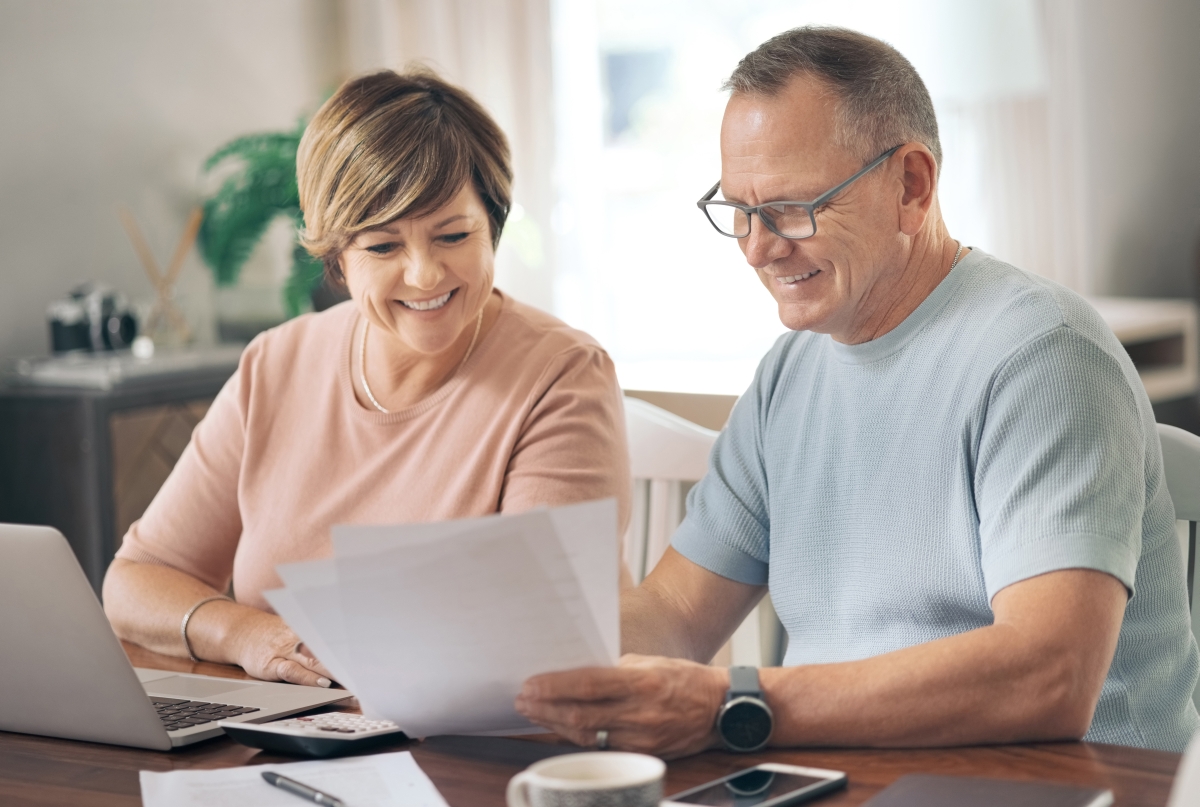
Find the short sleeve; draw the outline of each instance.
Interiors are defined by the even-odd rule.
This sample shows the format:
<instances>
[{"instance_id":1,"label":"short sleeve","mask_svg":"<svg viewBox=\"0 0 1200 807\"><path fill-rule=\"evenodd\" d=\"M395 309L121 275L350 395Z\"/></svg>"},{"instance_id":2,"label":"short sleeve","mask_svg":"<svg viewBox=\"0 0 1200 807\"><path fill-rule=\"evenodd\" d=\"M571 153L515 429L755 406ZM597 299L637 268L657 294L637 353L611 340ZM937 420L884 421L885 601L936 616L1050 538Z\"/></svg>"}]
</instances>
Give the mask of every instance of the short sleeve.
<instances>
[{"instance_id":1,"label":"short sleeve","mask_svg":"<svg viewBox=\"0 0 1200 807\"><path fill-rule=\"evenodd\" d=\"M632 493L622 395L611 358L600 348L588 347L563 351L548 363L506 469L500 511L517 512L541 506L553 506L613 497L618 501L619 525L622 534L629 521Z\"/></svg>"},{"instance_id":2,"label":"short sleeve","mask_svg":"<svg viewBox=\"0 0 1200 807\"><path fill-rule=\"evenodd\" d=\"M989 600L1003 587L1037 575L1068 568L1095 569L1115 576L1132 592L1141 545L1141 523L1146 501L1146 433L1136 394L1119 358L1072 328L1060 327L1026 344L1001 366L992 385L980 438L974 486L979 518L982 566Z\"/></svg>"},{"instance_id":3,"label":"short sleeve","mask_svg":"<svg viewBox=\"0 0 1200 807\"><path fill-rule=\"evenodd\" d=\"M196 427L187 446L167 479L141 518L132 524L116 556L128 560L169 566L184 572L221 591L228 589L242 528L238 491L245 432L245 416L256 346L253 342L244 352L237 371L224 385L201 422Z\"/></svg>"},{"instance_id":4,"label":"short sleeve","mask_svg":"<svg viewBox=\"0 0 1200 807\"><path fill-rule=\"evenodd\" d=\"M765 402L770 398L764 388L764 366L771 361L774 351L760 366L754 382L733 408L728 422L712 448L707 474L690 491L687 502L687 515L672 538L672 546L691 561L721 576L750 585L766 585L768 577L769 545L768 489L762 450L762 429Z\"/></svg>"}]
</instances>

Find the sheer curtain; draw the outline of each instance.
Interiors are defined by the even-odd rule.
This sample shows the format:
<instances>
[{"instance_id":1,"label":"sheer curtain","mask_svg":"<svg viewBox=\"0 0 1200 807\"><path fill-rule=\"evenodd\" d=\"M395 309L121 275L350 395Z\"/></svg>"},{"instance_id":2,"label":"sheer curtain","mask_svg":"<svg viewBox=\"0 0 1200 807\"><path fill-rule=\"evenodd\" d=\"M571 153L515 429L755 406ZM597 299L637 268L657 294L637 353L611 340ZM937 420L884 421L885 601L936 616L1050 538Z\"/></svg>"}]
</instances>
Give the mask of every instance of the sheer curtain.
<instances>
[{"instance_id":1,"label":"sheer curtain","mask_svg":"<svg viewBox=\"0 0 1200 807\"><path fill-rule=\"evenodd\" d=\"M1043 0L1029 4L1019 29L1026 40L1027 58L1037 61L1031 79L1018 86L984 88L939 104L939 118L948 147L947 165L956 160L964 165L954 167L943 196L948 222L963 221L966 239L1020 267L1031 270L1085 294L1093 290L1089 267L1084 160L1086 143L1080 107L1079 23L1081 11L1079 0Z\"/></svg>"}]
</instances>

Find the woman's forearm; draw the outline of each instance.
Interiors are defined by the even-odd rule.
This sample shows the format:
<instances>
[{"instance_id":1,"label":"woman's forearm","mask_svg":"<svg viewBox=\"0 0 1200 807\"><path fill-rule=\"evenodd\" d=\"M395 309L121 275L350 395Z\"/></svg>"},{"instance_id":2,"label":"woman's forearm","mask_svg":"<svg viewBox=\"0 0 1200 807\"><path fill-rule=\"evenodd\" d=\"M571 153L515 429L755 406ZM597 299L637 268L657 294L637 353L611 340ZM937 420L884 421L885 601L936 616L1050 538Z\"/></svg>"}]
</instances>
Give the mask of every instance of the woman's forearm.
<instances>
[{"instance_id":1,"label":"woman's forearm","mask_svg":"<svg viewBox=\"0 0 1200 807\"><path fill-rule=\"evenodd\" d=\"M183 616L202 599L223 594L198 579L171 567L135 562L118 558L113 563L106 576L103 589L105 612L119 637L156 652L183 657L188 656L180 631ZM224 663L238 663L234 640L245 622L258 616L270 617L255 609L225 601L215 601L204 605L194 613L188 624L188 639L192 651L198 658Z\"/></svg>"}]
</instances>

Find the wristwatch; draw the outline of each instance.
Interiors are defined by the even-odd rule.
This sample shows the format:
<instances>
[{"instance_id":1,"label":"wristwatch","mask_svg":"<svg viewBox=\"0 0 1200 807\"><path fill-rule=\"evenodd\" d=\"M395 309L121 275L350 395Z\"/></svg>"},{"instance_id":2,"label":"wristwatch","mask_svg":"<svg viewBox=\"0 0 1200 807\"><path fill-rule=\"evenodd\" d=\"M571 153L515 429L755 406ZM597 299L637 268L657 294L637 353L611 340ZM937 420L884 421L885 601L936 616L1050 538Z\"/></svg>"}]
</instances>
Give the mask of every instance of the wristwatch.
<instances>
[{"instance_id":1,"label":"wristwatch","mask_svg":"<svg viewBox=\"0 0 1200 807\"><path fill-rule=\"evenodd\" d=\"M716 728L727 749L736 752L751 752L763 748L769 740L773 729L773 714L763 698L757 668L746 666L730 667L730 688L716 718Z\"/></svg>"}]
</instances>

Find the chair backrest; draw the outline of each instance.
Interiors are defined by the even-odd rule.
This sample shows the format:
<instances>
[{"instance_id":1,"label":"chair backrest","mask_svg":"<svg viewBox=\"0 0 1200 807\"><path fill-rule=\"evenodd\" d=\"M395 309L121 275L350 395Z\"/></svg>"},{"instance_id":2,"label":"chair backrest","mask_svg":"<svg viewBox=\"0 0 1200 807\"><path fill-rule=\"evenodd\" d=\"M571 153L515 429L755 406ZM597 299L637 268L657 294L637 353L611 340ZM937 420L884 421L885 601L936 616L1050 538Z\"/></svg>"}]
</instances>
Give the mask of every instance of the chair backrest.
<instances>
[{"instance_id":1,"label":"chair backrest","mask_svg":"<svg viewBox=\"0 0 1200 807\"><path fill-rule=\"evenodd\" d=\"M1175 510L1176 520L1188 522L1187 540L1184 547L1189 604L1193 603L1193 590L1196 556L1197 525L1200 520L1200 437L1177 427L1159 423L1157 427L1162 449L1166 482Z\"/></svg>"},{"instance_id":2,"label":"chair backrest","mask_svg":"<svg viewBox=\"0 0 1200 807\"><path fill-rule=\"evenodd\" d=\"M624 543L624 560L635 581L639 582L652 570L668 547L670 539L685 515L687 491L707 472L709 455L719 432L698 425L664 409L637 398L625 397L625 407L634 490L632 519ZM785 633L767 597L763 599L736 631L728 644L719 652L713 663L761 666L780 664Z\"/></svg>"},{"instance_id":3,"label":"chair backrest","mask_svg":"<svg viewBox=\"0 0 1200 807\"><path fill-rule=\"evenodd\" d=\"M686 491L707 471L708 456L719 432L700 426L643 400L625 397L625 410L634 488L633 513L624 546L625 561L636 583L641 581L665 552L672 534L684 516Z\"/></svg>"},{"instance_id":4,"label":"chair backrest","mask_svg":"<svg viewBox=\"0 0 1200 807\"><path fill-rule=\"evenodd\" d=\"M1167 807L1194 807L1200 803L1200 733L1196 733L1185 751L1178 768Z\"/></svg>"},{"instance_id":5,"label":"chair backrest","mask_svg":"<svg viewBox=\"0 0 1200 807\"><path fill-rule=\"evenodd\" d=\"M706 473L709 454L719 432L698 425L664 409L637 398L625 397L625 410L630 449L632 474L635 478L693 482L697 481Z\"/></svg>"}]
</instances>

